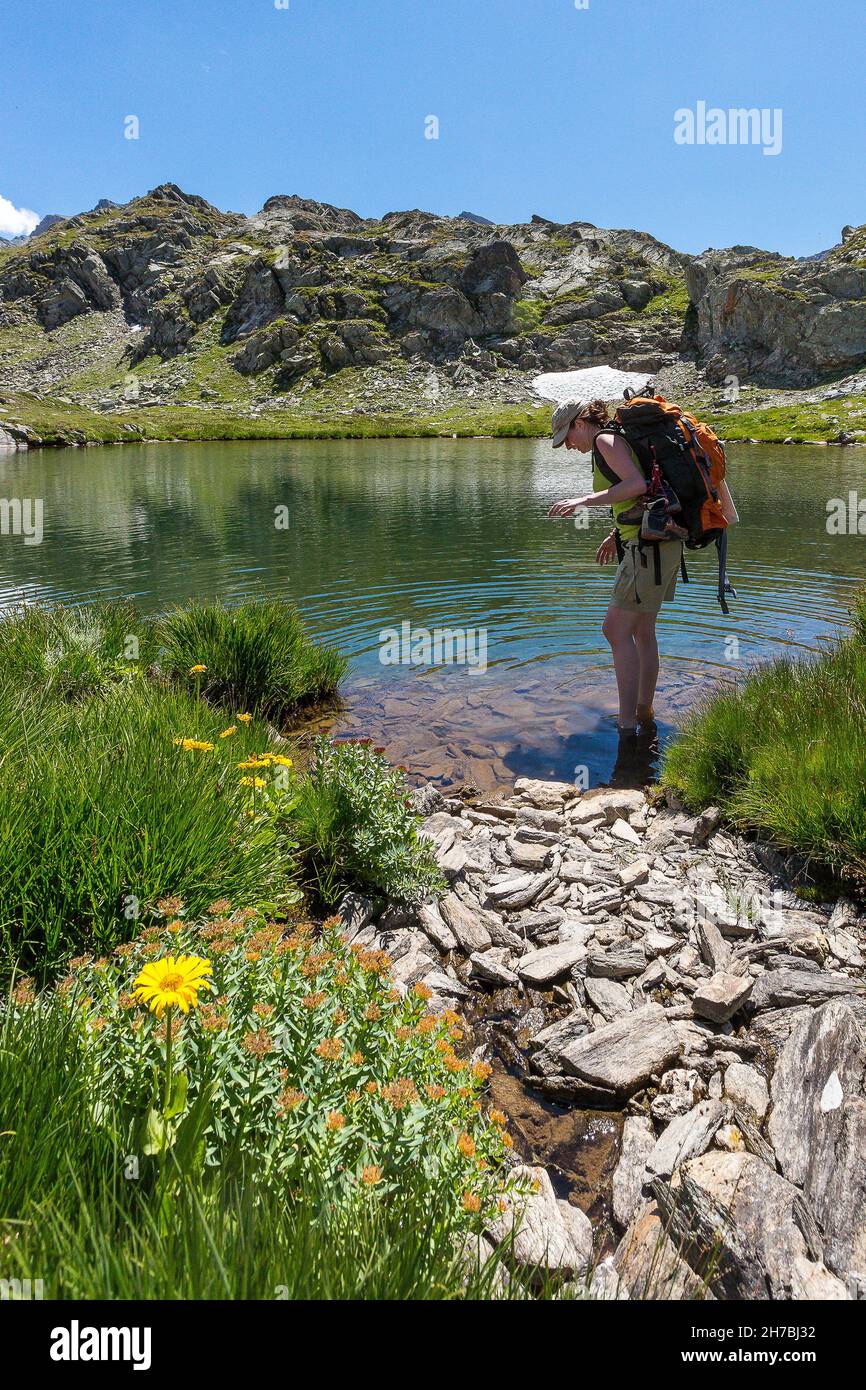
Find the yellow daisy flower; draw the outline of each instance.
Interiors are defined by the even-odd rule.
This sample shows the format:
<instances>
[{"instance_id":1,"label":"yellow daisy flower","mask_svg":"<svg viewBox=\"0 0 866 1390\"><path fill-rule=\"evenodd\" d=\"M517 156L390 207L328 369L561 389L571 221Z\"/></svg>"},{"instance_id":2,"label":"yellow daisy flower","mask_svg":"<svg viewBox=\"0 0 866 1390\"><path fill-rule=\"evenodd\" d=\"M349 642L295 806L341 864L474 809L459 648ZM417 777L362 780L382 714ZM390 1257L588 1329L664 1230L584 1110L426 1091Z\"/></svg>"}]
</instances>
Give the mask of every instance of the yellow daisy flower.
<instances>
[{"instance_id":1,"label":"yellow daisy flower","mask_svg":"<svg viewBox=\"0 0 866 1390\"><path fill-rule=\"evenodd\" d=\"M238 721L247 724L251 722L253 717L250 713L241 713L237 715Z\"/></svg>"},{"instance_id":2,"label":"yellow daisy flower","mask_svg":"<svg viewBox=\"0 0 866 1390\"><path fill-rule=\"evenodd\" d=\"M224 739L233 736L237 731L237 726L233 725L220 732L219 738Z\"/></svg>"},{"instance_id":3,"label":"yellow daisy flower","mask_svg":"<svg viewBox=\"0 0 866 1390\"><path fill-rule=\"evenodd\" d=\"M198 992L207 982L207 977L211 975L211 962L198 956L183 955L164 957L145 965L134 982L133 989L140 999L160 1018L167 1007L177 1007L185 1014L198 1003Z\"/></svg>"},{"instance_id":4,"label":"yellow daisy flower","mask_svg":"<svg viewBox=\"0 0 866 1390\"><path fill-rule=\"evenodd\" d=\"M196 675L205 673L207 669L206 665L198 663L192 666L189 670L189 675Z\"/></svg>"}]
</instances>

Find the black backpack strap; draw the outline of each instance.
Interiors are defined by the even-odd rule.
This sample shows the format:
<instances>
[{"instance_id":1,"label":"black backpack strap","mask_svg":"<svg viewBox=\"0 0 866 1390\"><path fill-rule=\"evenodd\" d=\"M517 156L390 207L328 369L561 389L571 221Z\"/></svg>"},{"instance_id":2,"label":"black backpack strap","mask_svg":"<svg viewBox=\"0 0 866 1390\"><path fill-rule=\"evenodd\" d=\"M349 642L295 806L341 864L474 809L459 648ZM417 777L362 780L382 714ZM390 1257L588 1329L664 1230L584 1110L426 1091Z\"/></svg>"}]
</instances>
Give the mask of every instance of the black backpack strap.
<instances>
[{"instance_id":1,"label":"black backpack strap","mask_svg":"<svg viewBox=\"0 0 866 1390\"><path fill-rule=\"evenodd\" d=\"M681 551L680 571L682 582L686 584L690 583L685 561L684 547Z\"/></svg>"},{"instance_id":2,"label":"black backpack strap","mask_svg":"<svg viewBox=\"0 0 866 1390\"><path fill-rule=\"evenodd\" d=\"M718 569L719 573L717 598L723 614L728 615L730 611L725 598L725 594L730 594L736 599L736 591L730 583L726 572L728 539L726 528L721 533L715 542L718 554Z\"/></svg>"},{"instance_id":3,"label":"black backpack strap","mask_svg":"<svg viewBox=\"0 0 866 1390\"><path fill-rule=\"evenodd\" d=\"M661 584L660 542L648 541L641 537L638 541L637 549L640 556L641 567L647 568L646 548L650 548L653 553L653 581L656 586Z\"/></svg>"},{"instance_id":4,"label":"black backpack strap","mask_svg":"<svg viewBox=\"0 0 866 1390\"><path fill-rule=\"evenodd\" d=\"M615 541L617 557L618 562L621 563L624 557L625 551L621 535L618 527L615 527L612 533Z\"/></svg>"},{"instance_id":5,"label":"black backpack strap","mask_svg":"<svg viewBox=\"0 0 866 1390\"><path fill-rule=\"evenodd\" d=\"M660 542L653 543L654 565L654 582L656 586L660 585L662 579L660 557Z\"/></svg>"},{"instance_id":6,"label":"black backpack strap","mask_svg":"<svg viewBox=\"0 0 866 1390\"><path fill-rule=\"evenodd\" d=\"M620 477L604 459L594 438L592 446L592 457L594 463L605 478L613 485L623 481ZM603 433L617 433L616 429L604 429Z\"/></svg>"}]
</instances>

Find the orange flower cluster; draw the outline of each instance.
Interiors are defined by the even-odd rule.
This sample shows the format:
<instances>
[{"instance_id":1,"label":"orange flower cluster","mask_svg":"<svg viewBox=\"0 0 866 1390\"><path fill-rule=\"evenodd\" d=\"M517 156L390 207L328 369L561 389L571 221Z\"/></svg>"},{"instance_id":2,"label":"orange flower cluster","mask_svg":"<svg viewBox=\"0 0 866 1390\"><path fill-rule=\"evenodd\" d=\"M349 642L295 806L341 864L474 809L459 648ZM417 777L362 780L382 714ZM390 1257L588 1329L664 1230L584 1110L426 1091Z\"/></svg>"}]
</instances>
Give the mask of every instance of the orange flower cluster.
<instances>
[{"instance_id":1,"label":"orange flower cluster","mask_svg":"<svg viewBox=\"0 0 866 1390\"><path fill-rule=\"evenodd\" d=\"M279 1113L284 1114L289 1113L302 1103L306 1098L303 1092L293 1087L288 1087L279 1094L277 1105Z\"/></svg>"},{"instance_id":2,"label":"orange flower cluster","mask_svg":"<svg viewBox=\"0 0 866 1390\"><path fill-rule=\"evenodd\" d=\"M261 1058L275 1051L273 1039L266 1029L262 1028L255 1031L250 1031L245 1034L242 1043L242 1047L248 1054L257 1058Z\"/></svg>"},{"instance_id":3,"label":"orange flower cluster","mask_svg":"<svg viewBox=\"0 0 866 1390\"><path fill-rule=\"evenodd\" d=\"M415 1101L418 1097L417 1088L411 1078L405 1077L393 1082L383 1087L381 1093L384 1099L392 1106L394 1110L399 1111Z\"/></svg>"}]
</instances>

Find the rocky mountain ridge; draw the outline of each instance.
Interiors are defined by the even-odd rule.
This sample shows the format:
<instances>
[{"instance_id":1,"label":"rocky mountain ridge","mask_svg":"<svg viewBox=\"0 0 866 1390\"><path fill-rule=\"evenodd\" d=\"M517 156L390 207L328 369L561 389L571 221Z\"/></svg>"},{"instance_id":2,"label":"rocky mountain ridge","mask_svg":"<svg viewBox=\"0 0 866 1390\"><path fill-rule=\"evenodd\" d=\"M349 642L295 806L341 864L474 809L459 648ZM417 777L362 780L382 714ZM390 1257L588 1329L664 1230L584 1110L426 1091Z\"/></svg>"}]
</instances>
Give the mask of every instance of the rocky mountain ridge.
<instances>
[{"instance_id":1,"label":"rocky mountain ridge","mask_svg":"<svg viewBox=\"0 0 866 1390\"><path fill-rule=\"evenodd\" d=\"M720 384L730 376L781 386L801 386L860 369L866 361L866 227L844 229L842 244L814 260L795 260L744 246L690 257L639 231L601 229L585 221L559 225L537 216L527 224L493 227L473 213L450 219L415 210L364 220L352 211L292 195L271 197L252 218L221 210L169 183L121 207L105 199L91 212L60 221L23 246L0 246L0 389L39 392L103 410L134 407L136 402L255 403L340 388L351 378L362 392L386 381L438 398L443 389L478 388L490 398L526 400L533 374L601 364L652 374L686 361Z\"/></svg>"}]
</instances>

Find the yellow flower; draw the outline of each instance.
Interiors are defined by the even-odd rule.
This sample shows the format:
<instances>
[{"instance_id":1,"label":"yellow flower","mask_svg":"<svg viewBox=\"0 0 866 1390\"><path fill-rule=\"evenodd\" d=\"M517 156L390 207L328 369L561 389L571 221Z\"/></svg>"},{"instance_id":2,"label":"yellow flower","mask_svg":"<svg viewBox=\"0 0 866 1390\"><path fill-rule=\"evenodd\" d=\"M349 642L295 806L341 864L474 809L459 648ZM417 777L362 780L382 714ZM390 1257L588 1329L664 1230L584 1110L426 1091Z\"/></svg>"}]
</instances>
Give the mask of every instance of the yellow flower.
<instances>
[{"instance_id":1,"label":"yellow flower","mask_svg":"<svg viewBox=\"0 0 866 1390\"><path fill-rule=\"evenodd\" d=\"M237 732L237 725L233 725L220 732L219 738L223 739L228 738Z\"/></svg>"},{"instance_id":2,"label":"yellow flower","mask_svg":"<svg viewBox=\"0 0 866 1390\"><path fill-rule=\"evenodd\" d=\"M248 713L241 713L237 715L238 721L248 725L252 720L253 716Z\"/></svg>"},{"instance_id":3,"label":"yellow flower","mask_svg":"<svg viewBox=\"0 0 866 1390\"><path fill-rule=\"evenodd\" d=\"M262 779L257 777L250 777L246 776L241 778L241 785L250 786L254 788L262 788L266 786L266 782Z\"/></svg>"},{"instance_id":4,"label":"yellow flower","mask_svg":"<svg viewBox=\"0 0 866 1390\"><path fill-rule=\"evenodd\" d=\"M292 767L294 765L292 759L283 755L269 754L269 760L276 765L288 768Z\"/></svg>"},{"instance_id":5,"label":"yellow flower","mask_svg":"<svg viewBox=\"0 0 866 1390\"><path fill-rule=\"evenodd\" d=\"M469 1213L479 1213L481 1204L478 1194L466 1190L463 1195L462 1202L463 1209Z\"/></svg>"},{"instance_id":6,"label":"yellow flower","mask_svg":"<svg viewBox=\"0 0 866 1390\"><path fill-rule=\"evenodd\" d=\"M189 675L196 675L205 673L207 669L206 665L198 663L192 666L189 671Z\"/></svg>"},{"instance_id":7,"label":"yellow flower","mask_svg":"<svg viewBox=\"0 0 866 1390\"><path fill-rule=\"evenodd\" d=\"M345 1118L339 1111L333 1111L329 1113L325 1123L325 1126L328 1131L336 1131L342 1129L345 1124Z\"/></svg>"},{"instance_id":8,"label":"yellow flower","mask_svg":"<svg viewBox=\"0 0 866 1390\"><path fill-rule=\"evenodd\" d=\"M169 956L145 965L134 982L133 989L140 999L160 1018L167 1007L178 1007L184 1014L198 1003L198 992L205 984L211 973L210 961L196 956L182 955L178 957Z\"/></svg>"},{"instance_id":9,"label":"yellow flower","mask_svg":"<svg viewBox=\"0 0 866 1390\"><path fill-rule=\"evenodd\" d=\"M173 740L174 744L181 747L186 751L213 751L215 746L212 742L201 741L188 738L179 737Z\"/></svg>"},{"instance_id":10,"label":"yellow flower","mask_svg":"<svg viewBox=\"0 0 866 1390\"><path fill-rule=\"evenodd\" d=\"M369 1165L362 1168L361 1176L361 1182L368 1186L374 1185L381 1181L383 1175L381 1166L375 1165Z\"/></svg>"},{"instance_id":11,"label":"yellow flower","mask_svg":"<svg viewBox=\"0 0 866 1390\"><path fill-rule=\"evenodd\" d=\"M239 770L253 770L260 769L263 764L258 758L250 758L237 763L236 765Z\"/></svg>"},{"instance_id":12,"label":"yellow flower","mask_svg":"<svg viewBox=\"0 0 866 1390\"><path fill-rule=\"evenodd\" d=\"M467 1133L462 1133L457 1140L457 1147L464 1156L469 1157L475 1156L476 1150L476 1146L474 1140Z\"/></svg>"}]
</instances>

